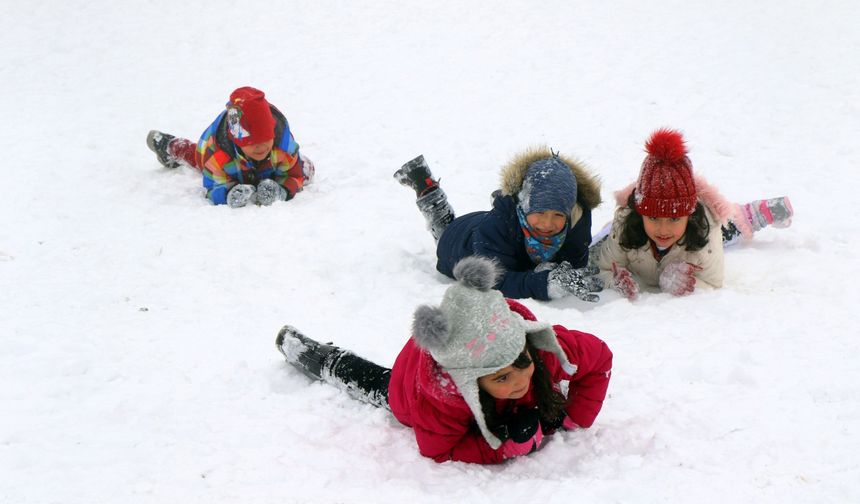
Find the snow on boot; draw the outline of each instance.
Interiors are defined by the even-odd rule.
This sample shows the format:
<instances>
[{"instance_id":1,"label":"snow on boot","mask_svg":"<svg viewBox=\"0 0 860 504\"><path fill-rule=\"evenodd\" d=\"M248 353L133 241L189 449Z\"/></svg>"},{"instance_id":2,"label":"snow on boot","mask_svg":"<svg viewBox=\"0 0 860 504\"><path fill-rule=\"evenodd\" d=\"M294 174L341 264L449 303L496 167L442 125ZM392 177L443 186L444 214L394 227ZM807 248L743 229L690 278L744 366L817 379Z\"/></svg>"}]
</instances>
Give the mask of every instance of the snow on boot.
<instances>
[{"instance_id":1,"label":"snow on boot","mask_svg":"<svg viewBox=\"0 0 860 504\"><path fill-rule=\"evenodd\" d=\"M304 180L304 185L308 185L312 183L315 177L315 167L312 161L303 154L300 153L300 159L302 163L302 169Z\"/></svg>"},{"instance_id":2,"label":"snow on boot","mask_svg":"<svg viewBox=\"0 0 860 504\"><path fill-rule=\"evenodd\" d=\"M323 380L324 373L329 373L326 367L328 358L337 351L337 347L326 344L322 344L305 336L295 328L286 324L280 331L276 339L276 346L288 362L308 376L317 380Z\"/></svg>"},{"instance_id":3,"label":"snow on boot","mask_svg":"<svg viewBox=\"0 0 860 504\"><path fill-rule=\"evenodd\" d=\"M455 219L455 214L447 199L447 196L442 189L436 186L435 190L430 191L417 199L416 203L425 220L432 235L437 242L446 228Z\"/></svg>"},{"instance_id":4,"label":"snow on boot","mask_svg":"<svg viewBox=\"0 0 860 504\"><path fill-rule=\"evenodd\" d=\"M330 343L322 344L301 334L296 328L286 325L280 331L276 340L276 347L285 356L286 360L310 378L325 382L345 391L355 398L378 407L389 409L388 400L388 387L390 380L391 370L360 357L344 349L334 346Z\"/></svg>"},{"instance_id":5,"label":"snow on boot","mask_svg":"<svg viewBox=\"0 0 860 504\"><path fill-rule=\"evenodd\" d=\"M179 166L179 161L169 153L169 145L175 138L174 136L154 130L151 130L148 134L146 140L148 148L156 154L159 161L165 168L175 168Z\"/></svg>"},{"instance_id":6,"label":"snow on boot","mask_svg":"<svg viewBox=\"0 0 860 504\"><path fill-rule=\"evenodd\" d=\"M789 198L786 196L762 200L757 200L741 206L743 212L751 226L754 232L770 225L779 228L784 228L790 226L793 213L793 209L791 204Z\"/></svg>"},{"instance_id":7,"label":"snow on boot","mask_svg":"<svg viewBox=\"0 0 860 504\"><path fill-rule=\"evenodd\" d=\"M736 225L734 221L729 220L726 225L721 226L723 247L727 247L737 243L743 238L743 231Z\"/></svg>"},{"instance_id":8,"label":"snow on boot","mask_svg":"<svg viewBox=\"0 0 860 504\"><path fill-rule=\"evenodd\" d=\"M438 182L432 179L432 175L423 155L420 155L406 163L398 170L394 174L394 178L402 185L412 188L416 193L416 197L420 197L430 192L438 187Z\"/></svg>"}]
</instances>

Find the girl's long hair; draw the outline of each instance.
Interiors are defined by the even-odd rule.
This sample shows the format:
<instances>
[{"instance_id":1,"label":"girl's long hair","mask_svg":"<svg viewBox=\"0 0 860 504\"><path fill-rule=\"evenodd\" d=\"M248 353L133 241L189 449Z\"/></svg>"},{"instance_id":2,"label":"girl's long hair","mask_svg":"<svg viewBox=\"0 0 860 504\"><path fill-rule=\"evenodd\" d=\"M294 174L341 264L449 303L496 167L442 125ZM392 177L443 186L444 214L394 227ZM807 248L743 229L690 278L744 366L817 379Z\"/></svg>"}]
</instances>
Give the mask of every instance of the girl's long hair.
<instances>
[{"instance_id":1,"label":"girl's long hair","mask_svg":"<svg viewBox=\"0 0 860 504\"><path fill-rule=\"evenodd\" d=\"M648 243L649 239L644 229L643 218L635 209L635 193L631 193L626 204L631 210L622 222L622 227L619 240L620 246L625 249L637 249ZM703 205L697 201L694 212L690 215L684 235L677 243L689 251L696 251L705 247L708 243L708 236L710 228Z\"/></svg>"},{"instance_id":2,"label":"girl's long hair","mask_svg":"<svg viewBox=\"0 0 860 504\"><path fill-rule=\"evenodd\" d=\"M562 394L554 389L549 372L542 360L538 356L537 351L533 345L527 341L526 348L511 365L518 369L524 369L533 363L535 367L532 377L532 384L540 418L543 423L550 425L559 425L564 412L566 400ZM479 390L479 396L486 423L491 432L495 432L499 425L503 423L504 417L510 411L496 412L496 399L483 390Z\"/></svg>"}]
</instances>

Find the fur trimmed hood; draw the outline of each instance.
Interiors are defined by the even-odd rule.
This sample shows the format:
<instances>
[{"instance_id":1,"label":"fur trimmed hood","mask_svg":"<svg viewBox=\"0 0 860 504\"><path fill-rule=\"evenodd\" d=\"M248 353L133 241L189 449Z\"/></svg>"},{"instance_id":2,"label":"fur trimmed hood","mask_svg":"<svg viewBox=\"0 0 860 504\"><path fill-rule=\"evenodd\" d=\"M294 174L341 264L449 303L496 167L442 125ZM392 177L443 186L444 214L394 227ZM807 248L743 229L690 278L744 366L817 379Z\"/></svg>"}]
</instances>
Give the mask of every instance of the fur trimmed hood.
<instances>
[{"instance_id":1,"label":"fur trimmed hood","mask_svg":"<svg viewBox=\"0 0 860 504\"><path fill-rule=\"evenodd\" d=\"M548 146L533 146L514 156L502 169L500 175L500 188L502 195L516 197L522 187L526 172L531 164L554 155ZM599 179L590 173L588 168L582 163L568 156L560 154L558 156L571 170L576 179L577 187L576 201L579 206L592 211L601 203L600 184Z\"/></svg>"},{"instance_id":2,"label":"fur trimmed hood","mask_svg":"<svg viewBox=\"0 0 860 504\"><path fill-rule=\"evenodd\" d=\"M712 185L701 175L694 175L694 179L698 201L708 208L716 220L722 225L726 225L730 219L746 238L751 237L753 232L746 219L743 215L738 205L727 200L716 187ZM636 186L636 181L614 193L617 206L626 207L628 199Z\"/></svg>"}]
</instances>

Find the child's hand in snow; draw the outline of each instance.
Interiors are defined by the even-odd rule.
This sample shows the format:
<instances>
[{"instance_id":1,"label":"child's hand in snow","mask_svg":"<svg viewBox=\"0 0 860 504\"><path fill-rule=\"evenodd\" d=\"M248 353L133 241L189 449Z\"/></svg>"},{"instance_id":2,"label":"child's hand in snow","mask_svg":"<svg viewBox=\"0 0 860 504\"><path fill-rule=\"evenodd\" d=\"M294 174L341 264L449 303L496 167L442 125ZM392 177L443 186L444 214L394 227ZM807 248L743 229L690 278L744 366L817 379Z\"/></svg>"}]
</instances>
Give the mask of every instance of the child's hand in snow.
<instances>
[{"instance_id":1,"label":"child's hand in snow","mask_svg":"<svg viewBox=\"0 0 860 504\"><path fill-rule=\"evenodd\" d=\"M227 202L230 207L235 208L243 207L248 204L253 204L255 201L255 196L256 190L255 186L248 184L237 184L228 191L227 196Z\"/></svg>"},{"instance_id":2,"label":"child's hand in snow","mask_svg":"<svg viewBox=\"0 0 860 504\"><path fill-rule=\"evenodd\" d=\"M624 267L620 266L613 262L612 267L613 278L612 287L623 296L632 301L638 297L639 290L639 286L629 270Z\"/></svg>"},{"instance_id":3,"label":"child's hand in snow","mask_svg":"<svg viewBox=\"0 0 860 504\"><path fill-rule=\"evenodd\" d=\"M543 441L543 433L537 409L533 408L526 408L509 416L505 421L497 427L494 433L504 442L500 448L505 459L528 454L539 449Z\"/></svg>"},{"instance_id":4,"label":"child's hand in snow","mask_svg":"<svg viewBox=\"0 0 860 504\"><path fill-rule=\"evenodd\" d=\"M678 296L690 294L694 291L696 280L695 273L702 270L702 267L683 261L676 261L667 265L659 277L659 285L662 291Z\"/></svg>"},{"instance_id":5,"label":"child's hand in snow","mask_svg":"<svg viewBox=\"0 0 860 504\"><path fill-rule=\"evenodd\" d=\"M288 194L285 188L272 179L264 179L257 185L256 192L256 202L264 207L270 205L275 201L286 201Z\"/></svg>"},{"instance_id":6,"label":"child's hand in snow","mask_svg":"<svg viewBox=\"0 0 860 504\"><path fill-rule=\"evenodd\" d=\"M563 261L550 272L547 278L548 283L547 288L550 299L556 299L571 294L585 301L592 302L599 302L599 296L593 293L604 289L603 280L595 276L600 270L595 266L588 266L576 269L567 261Z\"/></svg>"}]
</instances>

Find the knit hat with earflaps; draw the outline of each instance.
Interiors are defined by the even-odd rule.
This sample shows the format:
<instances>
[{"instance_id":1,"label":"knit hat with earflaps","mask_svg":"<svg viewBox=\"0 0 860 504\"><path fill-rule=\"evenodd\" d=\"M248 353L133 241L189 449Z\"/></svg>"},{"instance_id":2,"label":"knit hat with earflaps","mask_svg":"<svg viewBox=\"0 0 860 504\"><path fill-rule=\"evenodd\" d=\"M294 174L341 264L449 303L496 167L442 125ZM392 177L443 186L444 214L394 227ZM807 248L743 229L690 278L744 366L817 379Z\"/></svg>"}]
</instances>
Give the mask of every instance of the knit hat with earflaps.
<instances>
[{"instance_id":1,"label":"knit hat with earflaps","mask_svg":"<svg viewBox=\"0 0 860 504\"><path fill-rule=\"evenodd\" d=\"M501 445L501 441L489 430L480 404L478 378L493 373L512 364L523 351L527 340L536 348L554 353L566 372L572 375L576 371L559 344L555 332L550 324L526 320L510 309L501 292L492 288L504 272L497 263L485 257L471 256L461 260L454 266L453 273L458 282L447 289L439 308L422 305L416 310L413 323L413 335L416 343L428 351L441 368L449 375L472 412L485 439L494 450Z\"/></svg>"},{"instance_id":2,"label":"knit hat with earflaps","mask_svg":"<svg viewBox=\"0 0 860 504\"><path fill-rule=\"evenodd\" d=\"M640 215L655 218L671 218L688 216L696 209L697 193L692 171L692 167L681 132L667 129L659 129L653 133L646 143L647 156L643 162L635 190L635 209Z\"/></svg>"},{"instance_id":3,"label":"knit hat with earflaps","mask_svg":"<svg viewBox=\"0 0 860 504\"><path fill-rule=\"evenodd\" d=\"M560 212L570 217L577 198L577 182L569 166L557 156L553 156L533 162L527 169L523 180L522 187L518 194L519 205L526 215L533 213L552 210Z\"/></svg>"},{"instance_id":4,"label":"knit hat with earflaps","mask_svg":"<svg viewBox=\"0 0 860 504\"><path fill-rule=\"evenodd\" d=\"M226 105L227 109L228 133L233 142L240 147L265 142L273 139L276 122L263 92L252 87L241 87L231 93L229 101Z\"/></svg>"}]
</instances>

